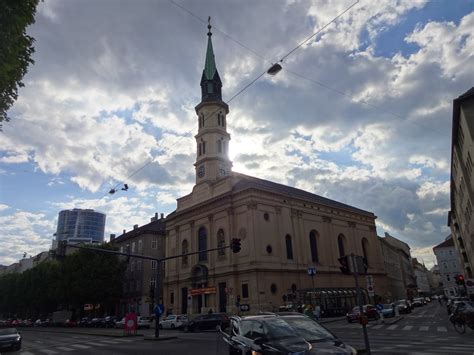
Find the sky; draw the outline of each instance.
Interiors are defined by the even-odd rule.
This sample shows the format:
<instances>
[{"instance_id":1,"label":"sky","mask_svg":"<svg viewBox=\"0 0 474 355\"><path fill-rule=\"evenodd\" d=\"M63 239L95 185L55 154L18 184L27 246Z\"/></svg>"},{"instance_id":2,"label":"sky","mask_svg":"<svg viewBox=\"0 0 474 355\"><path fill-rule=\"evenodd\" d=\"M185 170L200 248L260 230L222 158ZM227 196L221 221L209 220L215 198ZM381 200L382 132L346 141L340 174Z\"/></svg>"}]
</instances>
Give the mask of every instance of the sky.
<instances>
[{"instance_id":1,"label":"sky","mask_svg":"<svg viewBox=\"0 0 474 355\"><path fill-rule=\"evenodd\" d=\"M321 31L283 60L283 70L275 76L264 75L229 103L228 130L231 135L230 154L234 171L297 187L375 213L378 236L387 232L411 245L412 254L431 267L435 260L432 249L449 235L448 226L452 100L474 86L474 0L423 1L361 0L329 26L325 26L352 4L354 0L200 0L115 1L107 0L46 0L38 5L36 23L26 30L35 40L34 65L30 65L17 101L9 112L12 119L0 134L0 264L8 265L22 258L23 252L31 256L50 248L60 209L91 208L107 214L106 236L147 223L156 212L167 214L176 209L176 199L191 192L194 183L195 139L198 123L194 108L200 101L200 84L207 43L207 17L211 17L216 64L222 80L225 102L312 34ZM111 188L125 181L130 190L107 194Z\"/></svg>"}]
</instances>

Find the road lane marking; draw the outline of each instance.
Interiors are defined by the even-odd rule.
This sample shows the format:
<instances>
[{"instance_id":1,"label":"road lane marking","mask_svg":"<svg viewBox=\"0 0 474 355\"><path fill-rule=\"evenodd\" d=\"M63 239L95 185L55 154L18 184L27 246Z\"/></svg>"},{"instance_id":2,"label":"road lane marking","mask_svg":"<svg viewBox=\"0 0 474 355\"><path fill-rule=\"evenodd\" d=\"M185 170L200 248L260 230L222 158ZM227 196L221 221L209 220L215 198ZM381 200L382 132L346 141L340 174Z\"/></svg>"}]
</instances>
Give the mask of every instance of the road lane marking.
<instances>
[{"instance_id":1,"label":"road lane marking","mask_svg":"<svg viewBox=\"0 0 474 355\"><path fill-rule=\"evenodd\" d=\"M393 330L397 328L399 326L397 325L392 325L386 328L389 330Z\"/></svg>"},{"instance_id":2,"label":"road lane marking","mask_svg":"<svg viewBox=\"0 0 474 355\"><path fill-rule=\"evenodd\" d=\"M429 326L422 326L418 329L421 331L428 331L429 330Z\"/></svg>"},{"instance_id":3,"label":"road lane marking","mask_svg":"<svg viewBox=\"0 0 474 355\"><path fill-rule=\"evenodd\" d=\"M99 342L110 344L118 344L121 343L114 340L102 340Z\"/></svg>"},{"instance_id":4,"label":"road lane marking","mask_svg":"<svg viewBox=\"0 0 474 355\"><path fill-rule=\"evenodd\" d=\"M47 349L38 349L38 351L48 354L55 354L58 352L53 350Z\"/></svg>"},{"instance_id":5,"label":"road lane marking","mask_svg":"<svg viewBox=\"0 0 474 355\"><path fill-rule=\"evenodd\" d=\"M87 349L91 348L90 346L78 344L72 344L69 346L75 347L79 349Z\"/></svg>"},{"instance_id":6,"label":"road lane marking","mask_svg":"<svg viewBox=\"0 0 474 355\"><path fill-rule=\"evenodd\" d=\"M19 354L21 355L35 355L33 353L26 351L24 351Z\"/></svg>"},{"instance_id":7,"label":"road lane marking","mask_svg":"<svg viewBox=\"0 0 474 355\"><path fill-rule=\"evenodd\" d=\"M404 327L403 326L402 330L407 331L411 330L413 327L414 326L408 325Z\"/></svg>"},{"instance_id":8,"label":"road lane marking","mask_svg":"<svg viewBox=\"0 0 474 355\"><path fill-rule=\"evenodd\" d=\"M447 328L443 326L439 326L438 328L437 326L437 331L442 332L447 332Z\"/></svg>"},{"instance_id":9,"label":"road lane marking","mask_svg":"<svg viewBox=\"0 0 474 355\"><path fill-rule=\"evenodd\" d=\"M87 344L95 346L106 346L108 345L104 344L101 343L88 341Z\"/></svg>"},{"instance_id":10,"label":"road lane marking","mask_svg":"<svg viewBox=\"0 0 474 355\"><path fill-rule=\"evenodd\" d=\"M383 327L384 325L383 324L380 324L378 325L373 326L370 328L375 329L379 329Z\"/></svg>"},{"instance_id":11,"label":"road lane marking","mask_svg":"<svg viewBox=\"0 0 474 355\"><path fill-rule=\"evenodd\" d=\"M62 347L57 347L55 348L63 351L75 351L76 349L66 347L60 346Z\"/></svg>"}]
</instances>

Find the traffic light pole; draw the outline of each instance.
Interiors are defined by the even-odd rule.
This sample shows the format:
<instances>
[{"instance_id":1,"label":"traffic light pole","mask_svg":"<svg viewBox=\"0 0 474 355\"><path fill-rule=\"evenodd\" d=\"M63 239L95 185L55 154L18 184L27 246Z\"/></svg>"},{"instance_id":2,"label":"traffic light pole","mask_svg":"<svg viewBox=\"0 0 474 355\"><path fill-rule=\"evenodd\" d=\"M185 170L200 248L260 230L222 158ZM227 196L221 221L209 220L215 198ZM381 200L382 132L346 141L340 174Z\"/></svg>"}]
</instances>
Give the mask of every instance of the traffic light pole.
<instances>
[{"instance_id":1,"label":"traffic light pole","mask_svg":"<svg viewBox=\"0 0 474 355\"><path fill-rule=\"evenodd\" d=\"M350 257L352 270L354 276L356 289L357 291L358 305L359 309L360 317L363 317L363 311L362 292L358 281L359 271L357 268L358 263L357 265L355 258L357 257L353 254L351 254L351 259ZM369 341L365 322L361 322L362 324L364 339L366 349L366 353L369 355L371 354Z\"/></svg>"},{"instance_id":2,"label":"traffic light pole","mask_svg":"<svg viewBox=\"0 0 474 355\"><path fill-rule=\"evenodd\" d=\"M160 279L162 263L159 259L157 262L157 278L155 286L155 301L156 307L159 307L160 303L161 284ZM159 317L155 312L155 338L159 339Z\"/></svg>"}]
</instances>

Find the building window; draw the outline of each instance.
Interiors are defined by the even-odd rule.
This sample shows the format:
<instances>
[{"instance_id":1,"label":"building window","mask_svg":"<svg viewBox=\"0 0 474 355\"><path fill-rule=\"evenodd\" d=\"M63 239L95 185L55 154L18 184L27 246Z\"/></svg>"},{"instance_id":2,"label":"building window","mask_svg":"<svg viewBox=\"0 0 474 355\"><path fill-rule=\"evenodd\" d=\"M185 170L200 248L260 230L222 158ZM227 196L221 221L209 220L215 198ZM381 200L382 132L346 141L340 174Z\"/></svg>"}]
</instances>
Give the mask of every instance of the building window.
<instances>
[{"instance_id":1,"label":"building window","mask_svg":"<svg viewBox=\"0 0 474 355\"><path fill-rule=\"evenodd\" d=\"M155 289L156 285L156 276L152 276L150 279L150 289Z\"/></svg>"},{"instance_id":2,"label":"building window","mask_svg":"<svg viewBox=\"0 0 474 355\"><path fill-rule=\"evenodd\" d=\"M242 298L247 299L245 298L249 298L248 284L242 284Z\"/></svg>"},{"instance_id":3,"label":"building window","mask_svg":"<svg viewBox=\"0 0 474 355\"><path fill-rule=\"evenodd\" d=\"M452 262L452 266L455 270L457 266L456 263L456 262Z\"/></svg>"},{"instance_id":4,"label":"building window","mask_svg":"<svg viewBox=\"0 0 474 355\"><path fill-rule=\"evenodd\" d=\"M269 215L266 211L263 216L265 221L269 221Z\"/></svg>"},{"instance_id":5,"label":"building window","mask_svg":"<svg viewBox=\"0 0 474 355\"><path fill-rule=\"evenodd\" d=\"M470 267L466 267L467 278L469 278L469 279L473 277L472 272Z\"/></svg>"},{"instance_id":6,"label":"building window","mask_svg":"<svg viewBox=\"0 0 474 355\"><path fill-rule=\"evenodd\" d=\"M124 249L122 245L120 248L120 252L123 253L124 251Z\"/></svg>"},{"instance_id":7,"label":"building window","mask_svg":"<svg viewBox=\"0 0 474 355\"><path fill-rule=\"evenodd\" d=\"M198 145L198 156L201 156L202 154L202 147L200 142Z\"/></svg>"},{"instance_id":8,"label":"building window","mask_svg":"<svg viewBox=\"0 0 474 355\"><path fill-rule=\"evenodd\" d=\"M461 125L459 125L458 133L458 137L459 147L462 148L464 140L464 136L463 131Z\"/></svg>"},{"instance_id":9,"label":"building window","mask_svg":"<svg viewBox=\"0 0 474 355\"><path fill-rule=\"evenodd\" d=\"M170 304L174 304L174 292L171 292L170 295Z\"/></svg>"},{"instance_id":10,"label":"building window","mask_svg":"<svg viewBox=\"0 0 474 355\"><path fill-rule=\"evenodd\" d=\"M130 271L133 271L131 272L135 271L135 267L136 263L133 259L130 264Z\"/></svg>"},{"instance_id":11,"label":"building window","mask_svg":"<svg viewBox=\"0 0 474 355\"><path fill-rule=\"evenodd\" d=\"M444 269L447 269L448 267L447 263L445 261L443 264Z\"/></svg>"},{"instance_id":12,"label":"building window","mask_svg":"<svg viewBox=\"0 0 474 355\"><path fill-rule=\"evenodd\" d=\"M469 151L467 155L466 166L466 170L468 174L469 177L471 177L473 167L473 163Z\"/></svg>"},{"instance_id":13,"label":"building window","mask_svg":"<svg viewBox=\"0 0 474 355\"><path fill-rule=\"evenodd\" d=\"M309 235L310 243L311 260L316 263L320 262L319 261L318 251L317 244L317 237L318 233L314 230L312 230Z\"/></svg>"},{"instance_id":14,"label":"building window","mask_svg":"<svg viewBox=\"0 0 474 355\"><path fill-rule=\"evenodd\" d=\"M198 260L201 261L207 261L207 252L205 251L207 248L207 232L205 228L206 227L201 227L198 232L198 247L199 255Z\"/></svg>"},{"instance_id":15,"label":"building window","mask_svg":"<svg viewBox=\"0 0 474 355\"><path fill-rule=\"evenodd\" d=\"M222 151L222 140L218 140L218 153L221 153Z\"/></svg>"},{"instance_id":16,"label":"building window","mask_svg":"<svg viewBox=\"0 0 474 355\"><path fill-rule=\"evenodd\" d=\"M224 141L223 144L223 148L224 154L227 154L227 141Z\"/></svg>"},{"instance_id":17,"label":"building window","mask_svg":"<svg viewBox=\"0 0 474 355\"><path fill-rule=\"evenodd\" d=\"M364 260L367 266L368 264L368 240L365 238L363 238L362 241L362 248Z\"/></svg>"},{"instance_id":18,"label":"building window","mask_svg":"<svg viewBox=\"0 0 474 355\"><path fill-rule=\"evenodd\" d=\"M188 242L185 238L182 243L182 249L181 253L183 254L187 254L189 252L188 249ZM182 264L183 266L187 266L188 262L188 256L183 256L182 259Z\"/></svg>"},{"instance_id":19,"label":"building window","mask_svg":"<svg viewBox=\"0 0 474 355\"><path fill-rule=\"evenodd\" d=\"M277 288L276 284L272 283L274 284L271 284L270 290L272 294L276 294L277 290Z\"/></svg>"},{"instance_id":20,"label":"building window","mask_svg":"<svg viewBox=\"0 0 474 355\"><path fill-rule=\"evenodd\" d=\"M202 154L205 154L206 152L206 142L204 141L202 141Z\"/></svg>"},{"instance_id":21,"label":"building window","mask_svg":"<svg viewBox=\"0 0 474 355\"><path fill-rule=\"evenodd\" d=\"M287 259L293 259L293 258L292 239L290 235L286 235L285 239L286 245L286 249Z\"/></svg>"},{"instance_id":22,"label":"building window","mask_svg":"<svg viewBox=\"0 0 474 355\"><path fill-rule=\"evenodd\" d=\"M224 231L221 229L220 228L217 234L217 246L220 247L224 247L225 245L225 238ZM218 256L222 257L226 255L226 250L224 249L219 249L218 252Z\"/></svg>"},{"instance_id":23,"label":"building window","mask_svg":"<svg viewBox=\"0 0 474 355\"><path fill-rule=\"evenodd\" d=\"M140 260L138 261L137 262L136 266L137 270L141 270L142 268L142 261Z\"/></svg>"},{"instance_id":24,"label":"building window","mask_svg":"<svg viewBox=\"0 0 474 355\"><path fill-rule=\"evenodd\" d=\"M218 115L218 124L220 127L221 123L221 113L218 113L217 117Z\"/></svg>"},{"instance_id":25,"label":"building window","mask_svg":"<svg viewBox=\"0 0 474 355\"><path fill-rule=\"evenodd\" d=\"M272 246L271 245L267 245L266 248L267 253L270 254L272 253Z\"/></svg>"},{"instance_id":26,"label":"building window","mask_svg":"<svg viewBox=\"0 0 474 355\"><path fill-rule=\"evenodd\" d=\"M143 244L142 240L139 240L138 243L138 251L141 252L143 248Z\"/></svg>"},{"instance_id":27,"label":"building window","mask_svg":"<svg viewBox=\"0 0 474 355\"><path fill-rule=\"evenodd\" d=\"M157 249L157 238L153 238L151 242L151 248L153 249Z\"/></svg>"},{"instance_id":28,"label":"building window","mask_svg":"<svg viewBox=\"0 0 474 355\"><path fill-rule=\"evenodd\" d=\"M152 270L156 270L157 268L157 262L156 260L152 260L151 263L151 268Z\"/></svg>"},{"instance_id":29,"label":"building window","mask_svg":"<svg viewBox=\"0 0 474 355\"><path fill-rule=\"evenodd\" d=\"M338 245L339 253L340 257L341 257L345 256L344 243L344 239L345 239L344 235L340 234L338 237Z\"/></svg>"},{"instance_id":30,"label":"building window","mask_svg":"<svg viewBox=\"0 0 474 355\"><path fill-rule=\"evenodd\" d=\"M139 280L137 280L136 283L136 290L137 292L141 291L141 284Z\"/></svg>"},{"instance_id":31,"label":"building window","mask_svg":"<svg viewBox=\"0 0 474 355\"><path fill-rule=\"evenodd\" d=\"M135 253L136 249L135 246L136 248L136 243L134 242L132 242L132 253Z\"/></svg>"}]
</instances>

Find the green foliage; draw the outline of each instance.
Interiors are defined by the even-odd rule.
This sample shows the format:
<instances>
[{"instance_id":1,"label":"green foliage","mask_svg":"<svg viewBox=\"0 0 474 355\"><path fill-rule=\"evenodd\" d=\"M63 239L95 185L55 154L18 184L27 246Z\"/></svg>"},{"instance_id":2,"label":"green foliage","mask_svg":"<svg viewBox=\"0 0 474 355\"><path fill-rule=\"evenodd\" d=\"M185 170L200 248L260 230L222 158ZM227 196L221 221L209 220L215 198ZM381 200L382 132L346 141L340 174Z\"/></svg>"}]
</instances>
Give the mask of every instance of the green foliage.
<instances>
[{"instance_id":1,"label":"green foliage","mask_svg":"<svg viewBox=\"0 0 474 355\"><path fill-rule=\"evenodd\" d=\"M35 22L34 16L36 12L36 8L38 4L38 0L2 0L0 3L0 129L3 121L8 121L7 111L11 107L18 96L18 87L24 86L21 80L27 72L28 65L35 63L31 57L34 52L33 43L35 39L26 34L26 28Z\"/></svg>"},{"instance_id":2,"label":"green foliage","mask_svg":"<svg viewBox=\"0 0 474 355\"><path fill-rule=\"evenodd\" d=\"M20 274L8 274L0 277L0 314L11 316L34 318L47 315L58 309L82 310L84 303L101 304L105 307L115 304L122 294L122 285L126 264L115 255L99 253L87 250L80 250L67 256L61 261L46 261ZM99 248L110 249L110 245L104 245Z\"/></svg>"}]
</instances>

